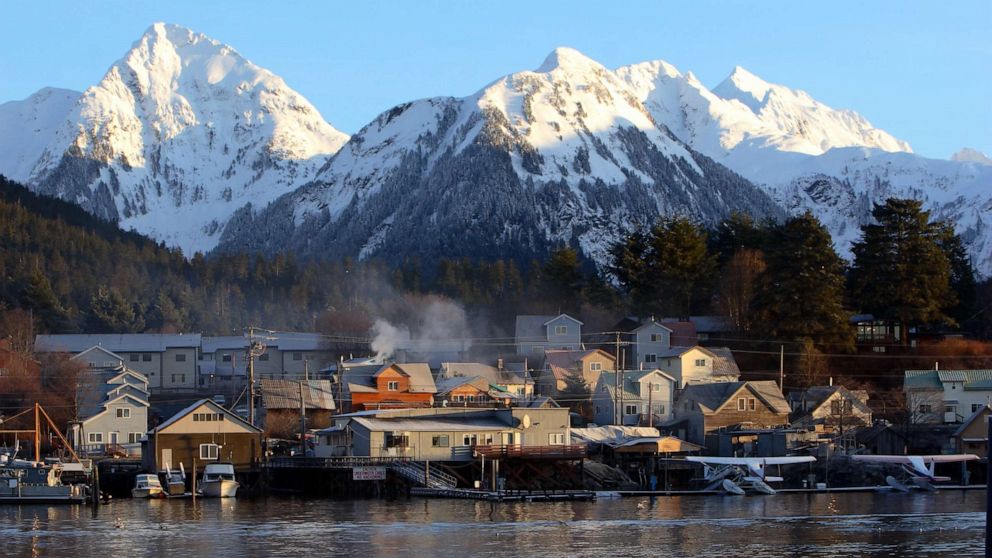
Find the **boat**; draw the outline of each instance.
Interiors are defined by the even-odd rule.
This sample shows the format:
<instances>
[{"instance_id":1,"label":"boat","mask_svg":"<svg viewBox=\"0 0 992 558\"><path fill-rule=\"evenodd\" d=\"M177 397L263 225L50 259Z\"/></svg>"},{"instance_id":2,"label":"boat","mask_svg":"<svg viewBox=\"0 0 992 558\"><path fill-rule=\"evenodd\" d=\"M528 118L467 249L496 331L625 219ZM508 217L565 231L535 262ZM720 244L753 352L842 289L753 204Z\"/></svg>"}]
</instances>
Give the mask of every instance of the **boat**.
<instances>
[{"instance_id":1,"label":"boat","mask_svg":"<svg viewBox=\"0 0 992 558\"><path fill-rule=\"evenodd\" d=\"M50 504L61 503L76 504L85 502L86 497L84 485L66 485L61 482L61 467L57 464L47 464L40 462L17 459L10 455L0 455L0 503L31 504Z\"/></svg>"},{"instance_id":2,"label":"boat","mask_svg":"<svg viewBox=\"0 0 992 558\"><path fill-rule=\"evenodd\" d=\"M136 476L135 485L131 492L133 498L159 498L165 496L162 485L159 479L156 475L148 474L140 474Z\"/></svg>"},{"instance_id":3,"label":"boat","mask_svg":"<svg viewBox=\"0 0 992 558\"><path fill-rule=\"evenodd\" d=\"M227 463L215 463L206 465L201 483L201 492L204 497L235 497L240 484L235 480L235 476L233 464Z\"/></svg>"}]
</instances>

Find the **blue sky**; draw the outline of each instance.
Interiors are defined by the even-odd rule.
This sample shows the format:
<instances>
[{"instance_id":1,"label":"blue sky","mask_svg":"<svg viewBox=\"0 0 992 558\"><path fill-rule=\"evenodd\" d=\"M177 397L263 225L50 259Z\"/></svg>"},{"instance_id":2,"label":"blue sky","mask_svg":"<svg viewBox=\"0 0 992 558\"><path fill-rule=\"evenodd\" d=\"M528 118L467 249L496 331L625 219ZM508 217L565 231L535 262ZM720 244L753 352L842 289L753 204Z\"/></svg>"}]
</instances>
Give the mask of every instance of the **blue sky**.
<instances>
[{"instance_id":1,"label":"blue sky","mask_svg":"<svg viewBox=\"0 0 992 558\"><path fill-rule=\"evenodd\" d=\"M78 2L5 2L0 30L0 102L24 98L45 85L81 90L97 81L153 21L182 24L232 46L254 62L273 71L313 102L332 125L350 134L394 104L434 95L469 95L504 74L537 67L555 46L573 46L609 68L659 58L696 74L706 85L715 86L738 64L769 81L801 89L833 107L855 109L879 127L910 143L918 153L943 159L964 145L992 153L992 1L978 0L947 2L736 2L519 2L514 0L446 2L423 0L404 2L186 2Z\"/></svg>"}]
</instances>

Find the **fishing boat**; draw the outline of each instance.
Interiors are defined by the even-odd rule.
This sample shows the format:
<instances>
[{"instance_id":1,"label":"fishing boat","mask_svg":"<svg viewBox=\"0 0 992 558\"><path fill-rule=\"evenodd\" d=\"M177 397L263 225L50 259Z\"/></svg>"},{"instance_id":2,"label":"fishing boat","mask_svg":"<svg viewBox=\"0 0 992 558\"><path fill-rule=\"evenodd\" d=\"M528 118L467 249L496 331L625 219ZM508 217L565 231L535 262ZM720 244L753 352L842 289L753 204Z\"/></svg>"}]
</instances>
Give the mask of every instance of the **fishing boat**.
<instances>
[{"instance_id":1,"label":"fishing boat","mask_svg":"<svg viewBox=\"0 0 992 558\"><path fill-rule=\"evenodd\" d=\"M131 492L133 498L159 498L165 496L162 485L159 479L156 475L148 474L140 474L136 476L135 485Z\"/></svg>"},{"instance_id":2,"label":"fishing boat","mask_svg":"<svg viewBox=\"0 0 992 558\"><path fill-rule=\"evenodd\" d=\"M40 462L17 459L10 455L0 455L0 503L33 504L43 504L66 503L72 504L83 503L86 497L84 485L64 485L60 480L61 469L58 464L47 464Z\"/></svg>"},{"instance_id":3,"label":"fishing boat","mask_svg":"<svg viewBox=\"0 0 992 558\"><path fill-rule=\"evenodd\" d=\"M203 497L235 497L240 484L235 480L235 476L233 464L227 463L215 463L206 465L201 484L201 489Z\"/></svg>"}]
</instances>

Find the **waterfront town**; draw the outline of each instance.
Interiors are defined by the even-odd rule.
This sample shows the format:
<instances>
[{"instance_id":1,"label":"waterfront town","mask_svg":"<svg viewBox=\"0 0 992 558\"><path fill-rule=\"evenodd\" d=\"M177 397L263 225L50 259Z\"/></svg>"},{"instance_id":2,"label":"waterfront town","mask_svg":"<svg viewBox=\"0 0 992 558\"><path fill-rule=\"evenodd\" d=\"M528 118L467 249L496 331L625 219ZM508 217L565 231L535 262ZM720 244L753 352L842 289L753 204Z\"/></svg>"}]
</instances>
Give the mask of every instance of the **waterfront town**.
<instances>
[{"instance_id":1,"label":"waterfront town","mask_svg":"<svg viewBox=\"0 0 992 558\"><path fill-rule=\"evenodd\" d=\"M333 497L396 497L406 495L499 500L573 499L636 494L774 493L778 490L932 489L935 482L962 487L984 483L992 371L963 369L904 370L902 402L874 400L868 391L825 378L823 383L793 389L795 370L780 369L773 379L751 379L721 340L730 333L728 320L720 316L692 316L688 320L623 317L610 332L587 332L576 317L561 315L517 315L514 338L499 347L473 346L477 339L395 340L390 354L374 353L377 339L340 341L327 335L248 328L243 335L216 337L194 334L43 334L32 339L38 359L59 358L74 402L72 420L56 424L41 404L4 415L0 426L5 472L14 479L16 463L57 471L65 484L81 484L50 499L77 502L126 497L204 497L211 472L223 467L238 498L280 493ZM0 394L50 385L38 361L25 357L4 341L0 345ZM895 341L871 317L857 317L860 350L871 352ZM0 498L46 500L42 491L30 497L11 484ZM149 494L147 481L163 488ZM920 456L921 470L907 456Z\"/></svg>"}]
</instances>

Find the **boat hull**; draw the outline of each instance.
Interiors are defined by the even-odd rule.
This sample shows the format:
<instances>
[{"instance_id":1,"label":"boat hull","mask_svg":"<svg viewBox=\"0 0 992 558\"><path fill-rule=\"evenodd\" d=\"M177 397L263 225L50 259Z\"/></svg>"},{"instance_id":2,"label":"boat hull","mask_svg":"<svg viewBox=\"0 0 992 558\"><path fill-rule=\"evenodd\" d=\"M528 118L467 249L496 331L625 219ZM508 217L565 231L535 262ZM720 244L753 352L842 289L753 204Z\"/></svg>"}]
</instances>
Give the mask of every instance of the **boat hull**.
<instances>
[{"instance_id":1,"label":"boat hull","mask_svg":"<svg viewBox=\"0 0 992 558\"><path fill-rule=\"evenodd\" d=\"M240 485L237 481L222 479L221 480L204 482L202 488L202 493L204 497L231 498L235 497L238 489Z\"/></svg>"},{"instance_id":2,"label":"boat hull","mask_svg":"<svg viewBox=\"0 0 992 558\"><path fill-rule=\"evenodd\" d=\"M160 488L133 488L131 492L133 498L158 498L163 496L163 490Z\"/></svg>"}]
</instances>

